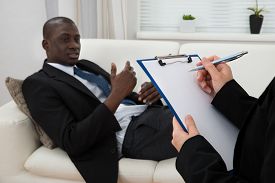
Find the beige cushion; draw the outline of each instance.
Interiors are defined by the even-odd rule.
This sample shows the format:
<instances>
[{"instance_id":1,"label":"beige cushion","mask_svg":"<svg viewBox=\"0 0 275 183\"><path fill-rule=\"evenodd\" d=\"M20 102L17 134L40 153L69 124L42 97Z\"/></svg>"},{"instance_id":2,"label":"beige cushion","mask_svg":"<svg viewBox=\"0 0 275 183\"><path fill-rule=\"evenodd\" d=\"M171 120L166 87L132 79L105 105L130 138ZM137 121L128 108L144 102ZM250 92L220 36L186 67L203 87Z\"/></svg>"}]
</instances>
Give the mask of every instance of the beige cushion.
<instances>
[{"instance_id":1,"label":"beige cushion","mask_svg":"<svg viewBox=\"0 0 275 183\"><path fill-rule=\"evenodd\" d=\"M59 148L56 148L51 150L46 148L42 146L32 153L32 154L27 160L24 165L27 170L33 174L45 177L49 177L61 179L73 180L82 181L83 179L79 172L69 158L66 152L65 152ZM149 160L142 160L123 158L119 162L119 174L118 183L149 183L156 182L151 179L154 177L155 170L158 162ZM165 180L174 180L174 178L171 178L169 174L163 175L169 178ZM184 183L183 181L178 183Z\"/></svg>"},{"instance_id":2,"label":"beige cushion","mask_svg":"<svg viewBox=\"0 0 275 183\"><path fill-rule=\"evenodd\" d=\"M175 158L164 160L159 162L155 161L147 160L142 160L126 158L122 158L119 162L119 174L118 183L150 183L154 182L163 183L184 183L184 181L177 171L175 167ZM82 177L74 165L71 161L66 152L65 152L59 148L56 148L51 150L46 148L42 146L32 153L27 160L24 165L27 170L33 174L45 177L49 177L61 179L74 180L79 181L83 181Z\"/></svg>"},{"instance_id":3,"label":"beige cushion","mask_svg":"<svg viewBox=\"0 0 275 183\"><path fill-rule=\"evenodd\" d=\"M26 103L22 92L22 88L23 80L20 80L9 77L7 77L6 80L6 85L11 96L17 105L19 109L29 117L33 123L40 140L43 145L51 149L55 147L54 143L53 142L39 125L33 120Z\"/></svg>"},{"instance_id":4,"label":"beige cushion","mask_svg":"<svg viewBox=\"0 0 275 183\"><path fill-rule=\"evenodd\" d=\"M27 160L24 165L25 168L32 173L36 175L61 179L76 180L81 181L79 180L84 180L68 156L67 153L59 148L49 149L42 146L36 150L32 154Z\"/></svg>"},{"instance_id":5,"label":"beige cushion","mask_svg":"<svg viewBox=\"0 0 275 183\"><path fill-rule=\"evenodd\" d=\"M166 160L160 161L155 169L154 180L154 182L161 183L184 183L184 181L180 174L177 172L175 162L176 162L176 158L172 158Z\"/></svg>"},{"instance_id":6,"label":"beige cushion","mask_svg":"<svg viewBox=\"0 0 275 183\"><path fill-rule=\"evenodd\" d=\"M153 181L153 180L155 169L158 163L157 161L147 160L143 160L127 158L122 158L119 162L119 175L118 182L127 183L151 183L156 181Z\"/></svg>"}]
</instances>

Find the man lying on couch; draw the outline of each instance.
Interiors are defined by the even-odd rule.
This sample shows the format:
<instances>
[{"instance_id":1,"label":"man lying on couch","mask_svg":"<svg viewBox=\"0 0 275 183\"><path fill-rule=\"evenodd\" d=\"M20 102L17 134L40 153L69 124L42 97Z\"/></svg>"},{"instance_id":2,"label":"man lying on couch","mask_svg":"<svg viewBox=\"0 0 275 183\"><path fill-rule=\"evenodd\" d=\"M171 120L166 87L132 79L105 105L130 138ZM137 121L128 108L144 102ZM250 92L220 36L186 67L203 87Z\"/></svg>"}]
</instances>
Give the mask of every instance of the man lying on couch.
<instances>
[{"instance_id":1,"label":"man lying on couch","mask_svg":"<svg viewBox=\"0 0 275 183\"><path fill-rule=\"evenodd\" d=\"M47 58L44 62L43 68L38 72L28 77L24 82L22 87L23 93L29 109L33 118L44 130L57 146L66 151L73 162L87 183L101 182L116 183L118 175L118 161L122 156L131 158L157 160L157 161L173 157L177 154L175 148L171 145L172 123L171 124L172 116L167 107L161 106L160 96L151 83L144 84L139 94L132 92L136 84L136 80L135 73L129 62L126 62L124 69L118 74L115 63L111 65L111 74L108 73L99 66L92 62L85 60L78 60L80 51L80 36L77 28L73 21L64 17L56 17L49 20L44 24L43 31L43 40L42 45L46 52Z\"/></svg>"}]
</instances>

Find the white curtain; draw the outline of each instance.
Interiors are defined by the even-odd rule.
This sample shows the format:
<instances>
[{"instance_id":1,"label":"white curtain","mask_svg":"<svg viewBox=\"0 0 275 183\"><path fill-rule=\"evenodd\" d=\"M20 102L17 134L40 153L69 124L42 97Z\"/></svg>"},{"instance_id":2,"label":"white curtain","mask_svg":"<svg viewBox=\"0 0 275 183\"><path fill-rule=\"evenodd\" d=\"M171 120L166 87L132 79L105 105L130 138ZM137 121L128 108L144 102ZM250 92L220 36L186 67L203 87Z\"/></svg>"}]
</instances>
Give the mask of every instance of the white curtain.
<instances>
[{"instance_id":1,"label":"white curtain","mask_svg":"<svg viewBox=\"0 0 275 183\"><path fill-rule=\"evenodd\" d=\"M84 38L97 38L97 0L78 0L79 7L78 10L78 19L80 26L79 24L79 29L81 33L81 37Z\"/></svg>"},{"instance_id":2,"label":"white curtain","mask_svg":"<svg viewBox=\"0 0 275 183\"><path fill-rule=\"evenodd\" d=\"M47 19L49 19L58 16L62 16L67 17L71 19L75 22L78 27L79 25L79 1L81 0L45 0L45 4Z\"/></svg>"},{"instance_id":3,"label":"white curtain","mask_svg":"<svg viewBox=\"0 0 275 183\"><path fill-rule=\"evenodd\" d=\"M127 39L127 21L126 17L127 11L127 0L97 0L97 36L98 38L111 39Z\"/></svg>"},{"instance_id":4,"label":"white curtain","mask_svg":"<svg viewBox=\"0 0 275 183\"><path fill-rule=\"evenodd\" d=\"M127 39L127 18L126 20L127 12L127 0L70 0L75 2L78 5L75 8L77 12L76 22L80 31L82 38L91 38L114 39ZM47 19L60 15L59 11L60 1L62 0L45 0L46 6L47 15ZM72 7L65 7L65 11L72 11L71 9L67 10L67 9Z\"/></svg>"},{"instance_id":5,"label":"white curtain","mask_svg":"<svg viewBox=\"0 0 275 183\"><path fill-rule=\"evenodd\" d=\"M46 14L47 20L54 17L58 16L58 0L45 0Z\"/></svg>"}]
</instances>

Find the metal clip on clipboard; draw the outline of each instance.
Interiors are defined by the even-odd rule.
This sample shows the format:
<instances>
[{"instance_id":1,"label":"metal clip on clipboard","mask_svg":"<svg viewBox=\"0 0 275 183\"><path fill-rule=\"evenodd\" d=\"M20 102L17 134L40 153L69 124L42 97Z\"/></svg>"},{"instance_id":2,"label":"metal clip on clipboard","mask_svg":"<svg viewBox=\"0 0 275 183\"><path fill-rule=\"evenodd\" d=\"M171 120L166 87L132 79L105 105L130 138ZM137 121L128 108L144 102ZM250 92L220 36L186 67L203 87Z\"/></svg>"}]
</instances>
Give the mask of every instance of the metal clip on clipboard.
<instances>
[{"instance_id":1,"label":"metal clip on clipboard","mask_svg":"<svg viewBox=\"0 0 275 183\"><path fill-rule=\"evenodd\" d=\"M192 57L198 57L201 61L201 57L200 59L199 55L193 54L195 55L180 54L182 55L172 55L170 54L166 56L156 56L155 59L159 61L158 62L160 66L164 66L169 64L173 64L178 62L183 63L191 63L192 61ZM187 60L185 61L176 61L168 63L163 61L163 60L168 59L173 59L175 58L187 58Z\"/></svg>"}]
</instances>

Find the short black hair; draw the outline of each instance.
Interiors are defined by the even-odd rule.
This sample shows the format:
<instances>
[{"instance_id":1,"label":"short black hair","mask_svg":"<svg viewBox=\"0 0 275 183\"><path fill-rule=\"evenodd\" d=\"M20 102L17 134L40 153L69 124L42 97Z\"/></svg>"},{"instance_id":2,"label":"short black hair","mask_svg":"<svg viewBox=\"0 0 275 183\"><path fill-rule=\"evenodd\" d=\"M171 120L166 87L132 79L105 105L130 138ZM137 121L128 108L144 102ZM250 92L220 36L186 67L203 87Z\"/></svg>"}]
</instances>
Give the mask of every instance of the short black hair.
<instances>
[{"instance_id":1,"label":"short black hair","mask_svg":"<svg viewBox=\"0 0 275 183\"><path fill-rule=\"evenodd\" d=\"M56 17L52 18L46 21L43 27L43 37L44 39L48 38L50 32L53 26L57 24L64 23L71 24L76 26L73 20L70 19L66 17Z\"/></svg>"}]
</instances>

